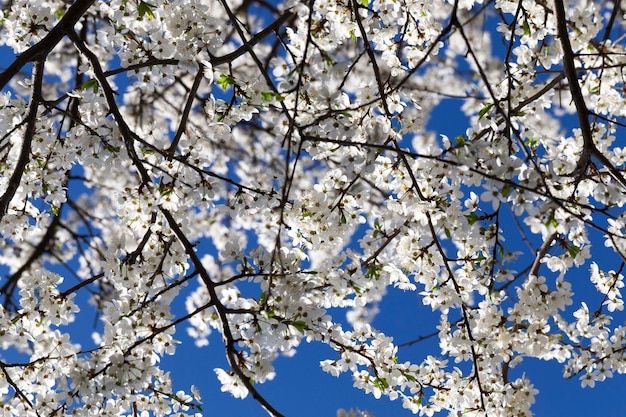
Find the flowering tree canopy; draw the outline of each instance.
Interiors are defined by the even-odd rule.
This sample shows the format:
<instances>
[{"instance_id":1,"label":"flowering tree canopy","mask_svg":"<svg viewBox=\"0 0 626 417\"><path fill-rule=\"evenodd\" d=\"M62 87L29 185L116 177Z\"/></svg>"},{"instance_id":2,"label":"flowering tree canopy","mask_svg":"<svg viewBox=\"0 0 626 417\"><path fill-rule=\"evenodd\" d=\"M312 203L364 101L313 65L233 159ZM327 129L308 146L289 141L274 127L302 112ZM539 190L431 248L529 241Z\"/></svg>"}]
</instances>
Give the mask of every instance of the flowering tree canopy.
<instances>
[{"instance_id":1,"label":"flowering tree canopy","mask_svg":"<svg viewBox=\"0 0 626 417\"><path fill-rule=\"evenodd\" d=\"M230 368L214 370L224 389L236 397L252 396L270 415L281 416L280 407L264 398L262 383L273 378L275 358L295 353L303 341L328 345L330 354L320 367L332 375L351 373L355 387L424 415L529 416L537 391L519 369L526 357L560 362L566 376L589 386L626 370L626 329L621 291L626 254L626 148L615 143L626 116L626 24L621 1L559 0L117 0L15 0L2 2L0 43L14 52L0 68L0 383L2 415L37 416L191 415L201 412L198 392L191 386L178 391L159 358L174 354L179 334L188 332L199 346L222 343ZM439 318L420 334L405 334L404 345L372 323L382 301L392 291L410 291ZM77 343L76 317L88 314L97 321L89 342ZM423 356L407 355L404 346L427 338L438 338L438 348ZM447 132L433 132L431 121L444 118ZM442 113L442 103L458 103L458 110Z\"/></svg>"}]
</instances>

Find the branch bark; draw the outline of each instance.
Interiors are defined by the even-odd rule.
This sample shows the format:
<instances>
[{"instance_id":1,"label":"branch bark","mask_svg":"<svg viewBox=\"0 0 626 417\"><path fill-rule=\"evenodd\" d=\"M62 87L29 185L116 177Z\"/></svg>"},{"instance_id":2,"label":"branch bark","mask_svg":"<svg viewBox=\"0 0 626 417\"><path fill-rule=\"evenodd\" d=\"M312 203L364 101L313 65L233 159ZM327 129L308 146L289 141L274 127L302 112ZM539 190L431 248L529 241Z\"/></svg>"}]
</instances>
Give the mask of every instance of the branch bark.
<instances>
[{"instance_id":1,"label":"branch bark","mask_svg":"<svg viewBox=\"0 0 626 417\"><path fill-rule=\"evenodd\" d=\"M238 359L234 336L231 331L226 309L220 301L216 290L216 286L197 254L194 247L180 227L172 214L167 209L161 208L160 210L166 219L168 224L183 247L204 284L221 322L222 331L225 342L227 359L233 371L252 396L268 413L274 417L283 417L283 414L278 411L269 401L262 396L242 370L238 363Z\"/></svg>"},{"instance_id":2,"label":"branch bark","mask_svg":"<svg viewBox=\"0 0 626 417\"><path fill-rule=\"evenodd\" d=\"M555 15L557 23L557 30L559 39L563 52L563 71L568 81L571 95L576 108L578 121L583 137L583 150L581 154L575 170L572 175L576 176L583 174L591 160L594 147L591 128L588 117L589 113L578 80L577 71L574 62L575 56L570 42L563 0L554 0L555 6Z\"/></svg>"},{"instance_id":3,"label":"branch bark","mask_svg":"<svg viewBox=\"0 0 626 417\"><path fill-rule=\"evenodd\" d=\"M21 182L22 176L29 161L32 140L35 133L37 120L37 114L39 106L42 100L42 90L45 56L35 62L32 75L31 97L28 106L28 112L26 116L27 122L18 160L8 183L7 189L0 199L0 222L7 211L11 201L15 195Z\"/></svg>"},{"instance_id":4,"label":"branch bark","mask_svg":"<svg viewBox=\"0 0 626 417\"><path fill-rule=\"evenodd\" d=\"M26 64L39 60L47 55L61 40L66 35L71 32L78 21L96 0L77 0L66 12L62 19L50 31L44 38L19 56L12 63L5 71L0 74L0 92L8 83Z\"/></svg>"},{"instance_id":5,"label":"branch bark","mask_svg":"<svg viewBox=\"0 0 626 417\"><path fill-rule=\"evenodd\" d=\"M558 35L563 51L563 72L568 80L570 92L576 108L577 116L583 139L583 149L574 171L570 175L577 177L581 177L585 172L591 162L592 156L595 156L609 171L616 181L618 181L622 186L626 187L626 180L619 170L617 170L604 154L598 150L593 141L592 131L589 119L589 113L578 79L577 71L574 63L575 57L569 38L569 33L567 27L567 22L563 0L554 0L555 6L555 15L557 22L557 29Z\"/></svg>"}]
</instances>

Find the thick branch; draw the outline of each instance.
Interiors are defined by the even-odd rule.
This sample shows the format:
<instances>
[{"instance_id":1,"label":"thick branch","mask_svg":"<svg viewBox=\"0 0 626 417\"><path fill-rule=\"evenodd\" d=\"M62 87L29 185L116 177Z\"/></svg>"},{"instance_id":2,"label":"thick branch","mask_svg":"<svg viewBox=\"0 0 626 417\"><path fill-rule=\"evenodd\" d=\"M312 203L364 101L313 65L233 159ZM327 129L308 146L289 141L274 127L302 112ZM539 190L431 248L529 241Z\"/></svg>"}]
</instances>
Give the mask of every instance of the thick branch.
<instances>
[{"instance_id":1,"label":"thick branch","mask_svg":"<svg viewBox=\"0 0 626 417\"><path fill-rule=\"evenodd\" d=\"M17 285L17 284L23 273L27 271L37 259L41 257L51 245L53 243L57 228L60 222L60 214L56 216L54 216L43 237L35 247L33 251L19 269L8 278L6 283L0 288L0 294L3 294L7 300L10 298Z\"/></svg>"},{"instance_id":2,"label":"thick branch","mask_svg":"<svg viewBox=\"0 0 626 417\"><path fill-rule=\"evenodd\" d=\"M78 21L86 12L95 0L77 0L66 12L61 20L50 31L43 39L18 56L8 68L0 74L0 90L2 90L6 85L26 64L40 59L48 54L61 40L68 32L73 31L74 26Z\"/></svg>"},{"instance_id":3,"label":"thick branch","mask_svg":"<svg viewBox=\"0 0 626 417\"><path fill-rule=\"evenodd\" d=\"M569 38L563 0L554 0L558 34L563 50L563 70L569 82L569 88L577 111L577 115L583 138L583 149L576 167L572 175L579 176L583 174L591 161L592 156L595 156L609 171L616 181L626 187L626 180L602 152L599 151L593 142L592 130L589 120L589 111L586 105L580 86L574 62L574 55Z\"/></svg>"},{"instance_id":4,"label":"thick branch","mask_svg":"<svg viewBox=\"0 0 626 417\"><path fill-rule=\"evenodd\" d=\"M142 183L146 185L151 182L150 177L138 156L134 147L134 141L137 136L129 127L121 113L115 99L113 90L108 82L98 58L85 44L78 34L72 31L69 35L76 46L87 58L93 69L96 79L101 87L109 108L119 128L125 144L128 154L136 168L141 178Z\"/></svg>"},{"instance_id":5,"label":"thick branch","mask_svg":"<svg viewBox=\"0 0 626 417\"><path fill-rule=\"evenodd\" d=\"M0 222L7 211L11 201L15 195L20 184L22 176L29 161L32 140L35 133L37 118L37 113L39 105L42 100L42 88L44 69L45 57L43 57L34 63L32 78L31 96L26 117L27 122L22 143L19 157L8 184L6 191L0 199Z\"/></svg>"},{"instance_id":6,"label":"thick branch","mask_svg":"<svg viewBox=\"0 0 626 417\"><path fill-rule=\"evenodd\" d=\"M216 285L211 279L197 254L193 245L187 238L174 217L168 210L161 208L161 211L165 217L170 227L185 250L195 268L206 287L222 325L222 330L226 346L226 354L228 361L238 378L251 394L254 399L271 415L275 417L283 417L283 415L270 404L257 390L239 366L238 361L237 350L235 346L235 340L230 328L229 321L227 315L226 309L219 300L216 289Z\"/></svg>"},{"instance_id":7,"label":"thick branch","mask_svg":"<svg viewBox=\"0 0 626 417\"><path fill-rule=\"evenodd\" d=\"M278 29L286 22L296 15L290 11L286 11L271 24L248 40L243 39L243 45L234 51L225 55L217 57L215 56L211 56L211 65L216 66L227 63L230 63L250 50L254 46L270 34ZM232 21L236 23L236 20Z\"/></svg>"},{"instance_id":8,"label":"thick branch","mask_svg":"<svg viewBox=\"0 0 626 417\"><path fill-rule=\"evenodd\" d=\"M194 79L193 84L189 92L189 95L183 111L181 115L181 119L177 130L175 135L169 148L166 152L171 154L175 153L178 146L180 140L186 128L189 115L191 111L196 94L200 86L201 81L204 77L204 72L201 65Z\"/></svg>"},{"instance_id":9,"label":"thick branch","mask_svg":"<svg viewBox=\"0 0 626 417\"><path fill-rule=\"evenodd\" d=\"M555 4L555 15L557 22L557 29L558 35L563 51L563 70L569 82L569 89L577 111L577 115L583 138L583 149L573 175L578 175L584 173L590 161L594 147L591 128L588 117L589 113L578 81L577 73L574 62L574 55L569 38L563 0L554 0Z\"/></svg>"}]
</instances>

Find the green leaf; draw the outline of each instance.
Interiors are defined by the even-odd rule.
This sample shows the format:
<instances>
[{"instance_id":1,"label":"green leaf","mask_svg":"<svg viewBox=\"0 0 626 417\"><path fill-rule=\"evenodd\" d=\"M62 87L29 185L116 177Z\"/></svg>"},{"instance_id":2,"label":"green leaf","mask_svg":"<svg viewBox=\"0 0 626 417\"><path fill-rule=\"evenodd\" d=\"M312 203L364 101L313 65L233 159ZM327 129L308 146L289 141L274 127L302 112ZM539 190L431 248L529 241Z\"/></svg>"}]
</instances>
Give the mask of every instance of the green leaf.
<instances>
[{"instance_id":1,"label":"green leaf","mask_svg":"<svg viewBox=\"0 0 626 417\"><path fill-rule=\"evenodd\" d=\"M91 89L95 92L99 92L98 91L99 86L97 80L93 79L90 79L86 81L81 85L81 89L85 90L90 89Z\"/></svg>"},{"instance_id":2,"label":"green leaf","mask_svg":"<svg viewBox=\"0 0 626 417\"><path fill-rule=\"evenodd\" d=\"M365 275L366 278L370 279L377 278L379 275L381 268L381 266L377 264L370 264L367 269L367 271Z\"/></svg>"},{"instance_id":3,"label":"green leaf","mask_svg":"<svg viewBox=\"0 0 626 417\"><path fill-rule=\"evenodd\" d=\"M554 216L554 212L551 212L548 216L547 221L546 219L545 225L546 227L550 227L551 226L556 227L558 226L558 222L555 218Z\"/></svg>"},{"instance_id":4,"label":"green leaf","mask_svg":"<svg viewBox=\"0 0 626 417\"><path fill-rule=\"evenodd\" d=\"M138 6L138 12L140 17L142 17L147 16L150 20L154 18L154 14L152 10L152 9L156 8L156 6L152 4L148 3L144 1L141 1Z\"/></svg>"},{"instance_id":5,"label":"green leaf","mask_svg":"<svg viewBox=\"0 0 626 417\"><path fill-rule=\"evenodd\" d=\"M501 191L501 195L504 197L506 197L511 194L512 188L509 183L505 183Z\"/></svg>"},{"instance_id":6,"label":"green leaf","mask_svg":"<svg viewBox=\"0 0 626 417\"><path fill-rule=\"evenodd\" d=\"M64 9L60 8L61 9L57 9L54 13L54 16L58 19L60 20L65 14L66 12Z\"/></svg>"},{"instance_id":7,"label":"green leaf","mask_svg":"<svg viewBox=\"0 0 626 417\"><path fill-rule=\"evenodd\" d=\"M284 98L278 94L272 91L267 91L269 92L261 92L262 97L264 102L270 102L274 100L279 101L279 102L284 100Z\"/></svg>"},{"instance_id":8,"label":"green leaf","mask_svg":"<svg viewBox=\"0 0 626 417\"><path fill-rule=\"evenodd\" d=\"M161 183L157 185L159 187L160 195L161 196L163 197L168 195L172 193L174 189L174 188L171 183L165 184Z\"/></svg>"},{"instance_id":9,"label":"green leaf","mask_svg":"<svg viewBox=\"0 0 626 417\"><path fill-rule=\"evenodd\" d=\"M374 379L373 384L382 391L384 391L388 389L389 388L389 384L386 380L385 378L381 378L377 377L379 378Z\"/></svg>"},{"instance_id":10,"label":"green leaf","mask_svg":"<svg viewBox=\"0 0 626 417\"><path fill-rule=\"evenodd\" d=\"M448 228L444 228L444 230L445 234L448 239L451 239L451 233L449 229Z\"/></svg>"},{"instance_id":11,"label":"green leaf","mask_svg":"<svg viewBox=\"0 0 626 417\"><path fill-rule=\"evenodd\" d=\"M498 251L499 254L501 259L505 259L506 255L506 252L504 246L499 246ZM504 274L506 271L504 270L500 271Z\"/></svg>"},{"instance_id":12,"label":"green leaf","mask_svg":"<svg viewBox=\"0 0 626 417\"><path fill-rule=\"evenodd\" d=\"M568 253L571 258L575 258L577 256L581 249L575 245L569 245L568 248Z\"/></svg>"},{"instance_id":13,"label":"green leaf","mask_svg":"<svg viewBox=\"0 0 626 417\"><path fill-rule=\"evenodd\" d=\"M297 329L300 333L304 334L307 327L307 323L301 320L296 320L291 322L291 325Z\"/></svg>"},{"instance_id":14,"label":"green leaf","mask_svg":"<svg viewBox=\"0 0 626 417\"><path fill-rule=\"evenodd\" d=\"M531 31L530 26L526 18L524 18L523 27L523 29L524 35L529 36L531 35Z\"/></svg>"},{"instance_id":15,"label":"green leaf","mask_svg":"<svg viewBox=\"0 0 626 417\"><path fill-rule=\"evenodd\" d=\"M236 83L234 78L226 74L222 73L215 82L223 91L226 91L228 88Z\"/></svg>"},{"instance_id":16,"label":"green leaf","mask_svg":"<svg viewBox=\"0 0 626 417\"><path fill-rule=\"evenodd\" d=\"M415 382L418 380L410 374L407 373L407 374L402 375L407 379L407 381L411 382Z\"/></svg>"},{"instance_id":17,"label":"green leaf","mask_svg":"<svg viewBox=\"0 0 626 417\"><path fill-rule=\"evenodd\" d=\"M121 149L121 147L117 146L109 145L111 144L106 144L105 147L109 152L114 153L119 153Z\"/></svg>"},{"instance_id":18,"label":"green leaf","mask_svg":"<svg viewBox=\"0 0 626 417\"><path fill-rule=\"evenodd\" d=\"M491 109L493 106L493 104L492 103L488 103L478 112L479 119L482 119L484 115L488 113Z\"/></svg>"},{"instance_id":19,"label":"green leaf","mask_svg":"<svg viewBox=\"0 0 626 417\"><path fill-rule=\"evenodd\" d=\"M377 220L374 222L374 226L373 237L376 238L378 234L382 232L382 227L379 221Z\"/></svg>"},{"instance_id":20,"label":"green leaf","mask_svg":"<svg viewBox=\"0 0 626 417\"><path fill-rule=\"evenodd\" d=\"M362 6L367 7L369 3L369 0L359 0L359 2Z\"/></svg>"},{"instance_id":21,"label":"green leaf","mask_svg":"<svg viewBox=\"0 0 626 417\"><path fill-rule=\"evenodd\" d=\"M471 225L475 224L479 219L479 217L477 213L476 212L472 212L469 214L465 215L465 216L469 223Z\"/></svg>"}]
</instances>

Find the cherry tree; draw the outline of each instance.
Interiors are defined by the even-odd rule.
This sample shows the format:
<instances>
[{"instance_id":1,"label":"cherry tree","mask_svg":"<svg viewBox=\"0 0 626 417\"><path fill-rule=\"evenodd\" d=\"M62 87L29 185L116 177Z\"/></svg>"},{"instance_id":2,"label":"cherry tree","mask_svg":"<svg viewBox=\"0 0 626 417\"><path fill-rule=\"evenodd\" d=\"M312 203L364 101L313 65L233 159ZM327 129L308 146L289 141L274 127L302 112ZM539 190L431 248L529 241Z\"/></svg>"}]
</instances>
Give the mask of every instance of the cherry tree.
<instances>
[{"instance_id":1,"label":"cherry tree","mask_svg":"<svg viewBox=\"0 0 626 417\"><path fill-rule=\"evenodd\" d=\"M214 369L223 389L240 398L251 396L273 417L284 414L264 396L263 383L275 377L274 360L295 353L302 342L325 344L331 353L320 365L330 375L351 374L355 388L391 400L420 415L529 416L538 391L522 372L525 358L558 361L565 375L589 387L626 370L626 334L621 293L625 261L626 148L618 145L626 109L624 4L620 1L562 0L151 0L1 1L1 44L12 51L0 72L0 378L2 415L36 416L201 415L200 392L173 380L159 359L174 354L182 333L191 334L201 354L204 344L222 344L229 367ZM373 322L390 291L409 291L439 317L431 326L398 342ZM79 343L75 318L89 314L96 323L90 341ZM417 358L403 348L429 338L438 338L438 349ZM435 118L448 124L445 133L430 128ZM457 111L440 111L446 103L458 104Z\"/></svg>"}]
</instances>

